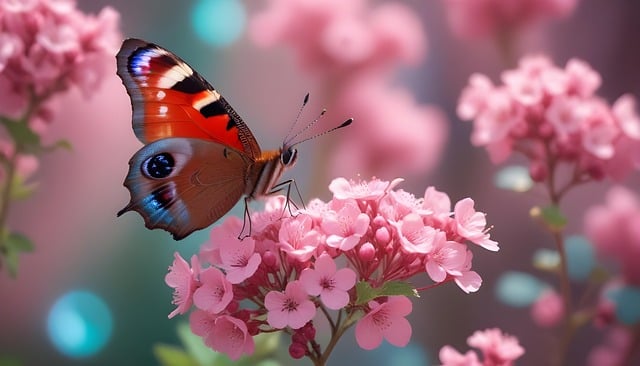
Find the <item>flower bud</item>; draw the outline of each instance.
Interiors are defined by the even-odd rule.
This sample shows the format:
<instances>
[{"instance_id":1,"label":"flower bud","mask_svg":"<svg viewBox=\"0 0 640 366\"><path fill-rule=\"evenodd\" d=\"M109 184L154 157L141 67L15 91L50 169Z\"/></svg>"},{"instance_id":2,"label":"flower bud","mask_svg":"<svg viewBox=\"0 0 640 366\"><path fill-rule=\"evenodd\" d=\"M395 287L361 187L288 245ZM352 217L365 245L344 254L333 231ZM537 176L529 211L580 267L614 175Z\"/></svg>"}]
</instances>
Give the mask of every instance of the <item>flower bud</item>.
<instances>
[{"instance_id":1,"label":"flower bud","mask_svg":"<svg viewBox=\"0 0 640 366\"><path fill-rule=\"evenodd\" d=\"M305 356L307 352L307 347L303 344L295 342L293 342L289 347L289 352L290 356L294 359L299 359Z\"/></svg>"},{"instance_id":2,"label":"flower bud","mask_svg":"<svg viewBox=\"0 0 640 366\"><path fill-rule=\"evenodd\" d=\"M376 230L375 237L379 244L384 245L385 245L389 242L390 238L390 234L387 228L383 226Z\"/></svg>"},{"instance_id":3,"label":"flower bud","mask_svg":"<svg viewBox=\"0 0 640 366\"><path fill-rule=\"evenodd\" d=\"M271 269L277 266L277 259L274 253L270 251L266 251L262 256L262 261L267 267Z\"/></svg>"},{"instance_id":4,"label":"flower bud","mask_svg":"<svg viewBox=\"0 0 640 366\"><path fill-rule=\"evenodd\" d=\"M374 247L371 243L367 242L368 243L365 243L359 248L358 253L360 260L364 262L368 262L374 259L376 252Z\"/></svg>"}]
</instances>

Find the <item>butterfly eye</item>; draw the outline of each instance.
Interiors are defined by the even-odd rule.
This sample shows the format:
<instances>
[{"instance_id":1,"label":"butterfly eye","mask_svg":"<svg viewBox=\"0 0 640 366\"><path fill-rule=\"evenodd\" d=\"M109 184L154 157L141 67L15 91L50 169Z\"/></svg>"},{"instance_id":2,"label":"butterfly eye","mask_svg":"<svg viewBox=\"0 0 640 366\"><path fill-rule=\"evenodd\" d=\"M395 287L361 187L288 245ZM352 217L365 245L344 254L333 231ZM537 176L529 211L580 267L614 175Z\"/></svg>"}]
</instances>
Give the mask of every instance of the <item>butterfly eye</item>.
<instances>
[{"instance_id":1,"label":"butterfly eye","mask_svg":"<svg viewBox=\"0 0 640 366\"><path fill-rule=\"evenodd\" d=\"M282 164L286 166L293 165L295 162L297 158L297 149L294 149L288 148L281 153L281 157L280 157Z\"/></svg>"},{"instance_id":2,"label":"butterfly eye","mask_svg":"<svg viewBox=\"0 0 640 366\"><path fill-rule=\"evenodd\" d=\"M175 166L175 161L171 154L167 153L159 153L149 158L143 163L142 168L143 173L148 177L158 179L165 178L170 175L173 170Z\"/></svg>"}]
</instances>

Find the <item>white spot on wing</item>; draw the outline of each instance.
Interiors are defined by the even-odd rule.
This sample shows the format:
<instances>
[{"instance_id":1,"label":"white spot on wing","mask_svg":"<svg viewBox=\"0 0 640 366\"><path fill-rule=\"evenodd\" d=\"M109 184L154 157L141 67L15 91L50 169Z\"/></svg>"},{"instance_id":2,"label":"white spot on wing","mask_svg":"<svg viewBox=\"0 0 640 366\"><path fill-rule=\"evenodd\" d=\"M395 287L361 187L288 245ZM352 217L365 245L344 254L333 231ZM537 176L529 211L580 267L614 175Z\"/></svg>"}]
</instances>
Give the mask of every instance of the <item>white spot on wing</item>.
<instances>
[{"instance_id":1,"label":"white spot on wing","mask_svg":"<svg viewBox=\"0 0 640 366\"><path fill-rule=\"evenodd\" d=\"M165 117L168 111L168 107L165 105L161 105L159 108L159 112L160 116Z\"/></svg>"},{"instance_id":2,"label":"white spot on wing","mask_svg":"<svg viewBox=\"0 0 640 366\"><path fill-rule=\"evenodd\" d=\"M209 94L204 98L198 100L193 103L193 107L198 110L210 104L219 100L221 95L214 90L210 90L211 94Z\"/></svg>"},{"instance_id":3,"label":"white spot on wing","mask_svg":"<svg viewBox=\"0 0 640 366\"><path fill-rule=\"evenodd\" d=\"M156 93L156 99L159 101L163 100L165 98L166 94L164 91L161 90Z\"/></svg>"},{"instance_id":4,"label":"white spot on wing","mask_svg":"<svg viewBox=\"0 0 640 366\"><path fill-rule=\"evenodd\" d=\"M162 88L169 89L186 78L191 76L193 74L193 70L186 65L182 64L183 65L176 65L167 71L158 79L156 87Z\"/></svg>"}]
</instances>

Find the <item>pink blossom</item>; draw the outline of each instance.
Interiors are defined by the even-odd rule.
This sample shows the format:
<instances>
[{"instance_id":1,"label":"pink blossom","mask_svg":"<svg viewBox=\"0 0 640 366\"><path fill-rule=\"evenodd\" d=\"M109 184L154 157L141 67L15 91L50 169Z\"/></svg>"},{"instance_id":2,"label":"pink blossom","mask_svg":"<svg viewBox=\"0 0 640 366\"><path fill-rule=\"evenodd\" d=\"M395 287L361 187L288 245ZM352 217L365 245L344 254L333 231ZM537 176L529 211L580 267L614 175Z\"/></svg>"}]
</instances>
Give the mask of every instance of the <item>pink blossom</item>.
<instances>
[{"instance_id":1,"label":"pink blossom","mask_svg":"<svg viewBox=\"0 0 640 366\"><path fill-rule=\"evenodd\" d=\"M462 276L462 270L467 260L467 247L463 244L452 241L439 240L435 242L435 244L431 251L427 254L425 267L427 272L431 279L437 282L441 282L445 280L448 275Z\"/></svg>"},{"instance_id":2,"label":"pink blossom","mask_svg":"<svg viewBox=\"0 0 640 366\"><path fill-rule=\"evenodd\" d=\"M384 181L377 179L370 181L363 181L359 182L349 181L346 179L341 177L333 180L329 185L329 189L333 194L335 198L341 200L348 199L371 200L375 200L380 198L390 189L401 182L401 180L392 182Z\"/></svg>"},{"instance_id":3,"label":"pink blossom","mask_svg":"<svg viewBox=\"0 0 640 366\"><path fill-rule=\"evenodd\" d=\"M325 253L316 259L313 269L308 268L303 271L300 276L300 281L309 295L316 296L320 296L321 301L330 309L337 310L344 307L348 304L350 299L348 291L356 284L356 273L352 270L348 268L344 268L337 270L336 264L330 256Z\"/></svg>"},{"instance_id":4,"label":"pink blossom","mask_svg":"<svg viewBox=\"0 0 640 366\"><path fill-rule=\"evenodd\" d=\"M405 296L378 296L367 300L366 306L350 306L351 301L360 296L356 281L360 280L373 288L380 288L390 281L409 281L414 276L428 274L434 281L443 283L452 280L466 293L477 291L483 280L472 268L471 241L460 234L454 214L460 215L460 224L470 233L483 232L486 221L477 224L472 200L469 207L451 212L451 202L448 196L432 187L426 189L424 199L396 187L403 179L358 181L337 178L329 185L335 196L327 203L316 198L303 210L292 209L291 216L286 208L286 197L267 198L265 210L252 213L252 236L241 241L236 238L243 222L237 218L230 218L212 229L211 238L201 249L199 258L212 264L199 275L198 288L192 296L196 309L190 321L193 331L204 338L207 345L222 350L225 346L214 345L213 335L219 322L237 328L238 339L246 341L244 328L226 317L240 320L250 335L292 328L290 355L297 358L305 356L315 335L314 319L315 315L331 317L333 313L340 314L333 320L335 327L345 326L344 319L357 320L356 337L361 347L368 349L376 348L384 339L401 347L409 342L411 327L405 317L411 312L412 302ZM316 312L319 305L333 312Z\"/></svg>"},{"instance_id":5,"label":"pink blossom","mask_svg":"<svg viewBox=\"0 0 640 366\"><path fill-rule=\"evenodd\" d=\"M553 290L547 289L541 293L537 300L533 304L531 308L531 314L535 323L542 327L551 327L557 325L561 321L565 314L563 301L561 296Z\"/></svg>"},{"instance_id":6,"label":"pink blossom","mask_svg":"<svg viewBox=\"0 0 640 366\"><path fill-rule=\"evenodd\" d=\"M452 273L455 281L459 288L463 290L465 293L469 293L478 291L482 283L482 279L478 273L471 270L471 267L473 255L472 251L466 250L466 256L464 265L460 269L460 274Z\"/></svg>"},{"instance_id":7,"label":"pink blossom","mask_svg":"<svg viewBox=\"0 0 640 366\"><path fill-rule=\"evenodd\" d=\"M585 62L577 59L570 59L563 69L556 66L546 56L529 56L521 59L517 68L504 71L501 76L504 85L493 85L486 76L475 74L470 78L468 86L463 90L458 105L459 118L472 120L474 124L471 140L474 145L485 147L494 163L502 163L515 151L522 153L529 159L532 178L540 182L545 181L553 172L546 171L548 166L556 167L558 161L574 165L576 183L583 182L587 178L598 180L606 176L616 179L621 179L634 169L640 168L640 118L636 109L635 99L629 95L624 95L612 106L594 93L601 84L601 76Z\"/></svg>"},{"instance_id":8,"label":"pink blossom","mask_svg":"<svg viewBox=\"0 0 640 366\"><path fill-rule=\"evenodd\" d=\"M345 251L350 250L358 243L369 227L369 216L360 211L355 201L350 200L343 203L342 206L335 211L328 212L322 220L321 227L327 236L326 242L328 246Z\"/></svg>"},{"instance_id":9,"label":"pink blossom","mask_svg":"<svg viewBox=\"0 0 640 366\"><path fill-rule=\"evenodd\" d=\"M253 339L248 331L247 325L241 320L228 315L214 315L201 310L195 310L190 317L190 323L192 331L197 335L202 336L206 345L214 350L224 353L233 360L237 360L243 355L249 355L253 354L255 346Z\"/></svg>"},{"instance_id":10,"label":"pink blossom","mask_svg":"<svg viewBox=\"0 0 640 366\"><path fill-rule=\"evenodd\" d=\"M279 248L291 257L303 262L309 260L319 245L320 234L317 230L312 230L313 221L311 217L305 214L301 214L297 216L285 219L281 227L279 234Z\"/></svg>"},{"instance_id":11,"label":"pink blossom","mask_svg":"<svg viewBox=\"0 0 640 366\"><path fill-rule=\"evenodd\" d=\"M454 207L454 217L455 217L457 233L463 237L483 247L488 250L495 251L499 251L498 243L489 239L489 233L485 230L486 224L485 214L481 212L476 212L474 208L474 202L471 198L466 198L457 202Z\"/></svg>"},{"instance_id":12,"label":"pink blossom","mask_svg":"<svg viewBox=\"0 0 640 366\"><path fill-rule=\"evenodd\" d=\"M174 290L172 303L177 306L175 310L170 313L167 317L171 318L178 314L183 314L188 311L192 304L192 297L198 286L198 279L200 268L197 255L192 256L191 261L191 266L182 258L178 252L174 252L174 263L169 268L169 272L165 277L165 283Z\"/></svg>"},{"instance_id":13,"label":"pink blossom","mask_svg":"<svg viewBox=\"0 0 640 366\"><path fill-rule=\"evenodd\" d=\"M237 217L231 217L218 225L213 227L210 233L210 240L201 246L199 256L204 260L202 261L214 265L220 265L224 262L221 257L221 247L230 248L240 244L241 242L238 238L238 233L240 233L243 225L242 220Z\"/></svg>"},{"instance_id":14,"label":"pink blossom","mask_svg":"<svg viewBox=\"0 0 640 366\"><path fill-rule=\"evenodd\" d=\"M219 267L223 269L226 273L226 277L229 282L233 284L240 283L254 274L258 268L261 261L261 257L259 253L254 252L255 248L255 240L249 237L237 242L230 240L222 241L219 248L220 260Z\"/></svg>"},{"instance_id":15,"label":"pink blossom","mask_svg":"<svg viewBox=\"0 0 640 366\"><path fill-rule=\"evenodd\" d=\"M409 321L405 317L412 312L412 303L407 297L401 296L389 296L386 302L380 303L371 300L368 305L370 310L357 324L355 330L356 340L359 346L364 349L369 350L377 348L382 342L383 338L394 346L403 347L407 345L410 339L412 331Z\"/></svg>"},{"instance_id":16,"label":"pink blossom","mask_svg":"<svg viewBox=\"0 0 640 366\"><path fill-rule=\"evenodd\" d=\"M565 17L572 13L579 0L521 0L517 1L503 0L445 0L448 21L451 28L457 36L467 39L490 36L497 37L504 33L517 30L530 24L537 23L546 18Z\"/></svg>"},{"instance_id":17,"label":"pink blossom","mask_svg":"<svg viewBox=\"0 0 640 366\"><path fill-rule=\"evenodd\" d=\"M503 365L505 366L512 365L514 361L524 354L524 349L519 344L517 338L503 333L500 329L494 328L475 332L467 339L467 343L471 346L480 349L486 362L495 365Z\"/></svg>"},{"instance_id":18,"label":"pink blossom","mask_svg":"<svg viewBox=\"0 0 640 366\"><path fill-rule=\"evenodd\" d=\"M298 329L302 327L316 315L316 308L313 302L309 300L303 284L299 280L288 283L284 292L272 291L266 294L264 301L264 305L267 310L267 322L273 327L277 329L282 329L288 326L294 329Z\"/></svg>"},{"instance_id":19,"label":"pink blossom","mask_svg":"<svg viewBox=\"0 0 640 366\"><path fill-rule=\"evenodd\" d=\"M399 222L392 222L392 224L396 229L400 238L400 242L404 251L408 253L418 253L425 254L430 252L437 243L437 242L446 240L444 234L438 230L424 224L422 217L413 213L406 216Z\"/></svg>"},{"instance_id":20,"label":"pink blossom","mask_svg":"<svg viewBox=\"0 0 640 366\"><path fill-rule=\"evenodd\" d=\"M640 268L636 260L640 257L640 199L631 191L621 186L615 186L606 193L604 204L594 206L588 209L584 218L584 230L587 236L593 244L599 256L614 259L618 264L625 281L631 284L640 284Z\"/></svg>"},{"instance_id":21,"label":"pink blossom","mask_svg":"<svg viewBox=\"0 0 640 366\"><path fill-rule=\"evenodd\" d=\"M218 268L210 267L201 272L200 276L201 286L193 293L193 301L196 307L214 314L221 313L229 304L233 298L233 291L232 284L225 278L224 274Z\"/></svg>"}]
</instances>

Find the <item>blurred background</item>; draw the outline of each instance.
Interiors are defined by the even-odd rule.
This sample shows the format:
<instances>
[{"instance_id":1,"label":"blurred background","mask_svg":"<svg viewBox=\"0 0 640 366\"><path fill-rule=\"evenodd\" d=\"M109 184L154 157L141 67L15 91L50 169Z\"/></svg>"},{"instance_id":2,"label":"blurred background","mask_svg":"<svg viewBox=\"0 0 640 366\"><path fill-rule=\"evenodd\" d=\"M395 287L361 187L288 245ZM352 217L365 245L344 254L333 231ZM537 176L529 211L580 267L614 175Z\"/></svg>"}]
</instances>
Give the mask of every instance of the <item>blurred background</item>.
<instances>
[{"instance_id":1,"label":"blurred background","mask_svg":"<svg viewBox=\"0 0 640 366\"><path fill-rule=\"evenodd\" d=\"M44 139L66 138L72 142L73 151L57 151L42 158L35 180L40 182L35 196L12 207L10 226L29 235L37 247L33 253L22 255L17 279L0 274L0 353L5 361L18 360L24 365L71 365L158 364L151 350L158 343L179 344L175 326L187 316L166 319L172 307L171 290L163 282L175 250L188 259L209 236L206 229L176 243L166 232L145 230L142 219L132 212L116 219L116 214L130 199L122 183L128 168L128 158L142 146L132 133L130 101L115 71L115 58L112 71L94 97L87 101L75 89L59 99L55 118ZM401 155L379 167L369 161L359 170L339 165L353 162L349 144L361 144L363 129L339 132L310 141L300 147L300 161L287 175L296 179L305 199L331 197L326 185L338 174L351 178L377 176L388 180L400 175L406 179L402 187L420 197L431 184L455 200L472 196L478 210L486 212L492 238L500 242L500 252L475 251L474 268L485 280L479 292L467 296L454 285L438 287L415 300L410 320L414 331L409 348L399 349L385 345L372 353L357 348L352 331L345 336L329 362L334 365L358 362L369 365L437 363L437 351L446 343L466 352L465 340L474 330L497 327L518 337L526 352L519 365L541 365L552 338L552 331L534 327L527 309L510 307L495 300L495 282L504 271L532 271L531 256L537 247L554 248L550 237L528 217L530 207L545 200L542 190L526 194L509 193L495 187L492 176L501 168L491 164L485 151L470 144L471 123L461 122L455 112L459 94L473 72L482 72L498 83L500 72L511 65L493 37L462 38L453 33L447 22L445 1L400 0L419 20L427 41L425 52L411 63L395 65L388 85L405 90L414 104L429 106L437 116L433 131L440 139L423 152L430 155L407 168ZM349 104L343 105L322 78L298 61L288 46L259 46L248 30L251 18L268 6L266 1L226 0L152 1L97 0L77 2L80 9L93 14L108 5L119 11L123 37L137 37L156 43L178 54L219 89L249 125L263 149L278 148L307 91L312 95L301 121L311 121L323 106L330 109L317 128L324 131L350 117ZM561 67L573 56L585 60L603 76L599 95L611 102L626 92L640 97L640 3L622 0L581 0L567 17L545 19L518 30L512 55L545 54ZM609 181L576 188L563 203L570 219L567 234L581 234L583 211L593 203L602 203ZM87 349L65 349L55 338L56 315L69 324L85 317L101 319ZM584 364L585 350L601 341L601 333L589 328L580 333L570 353L573 364ZM638 193L638 174L634 174L623 183ZM293 361L285 354L288 342L284 340L282 364L308 364L304 361ZM397 111L398 119L388 118L389 127L402 124L403 111ZM375 93L379 98L368 102L384 105L386 99ZM555 277L541 277L555 285ZM334 83L341 76L330 75ZM524 162L515 157L510 163ZM378 5L389 1L370 1Z\"/></svg>"}]
</instances>

